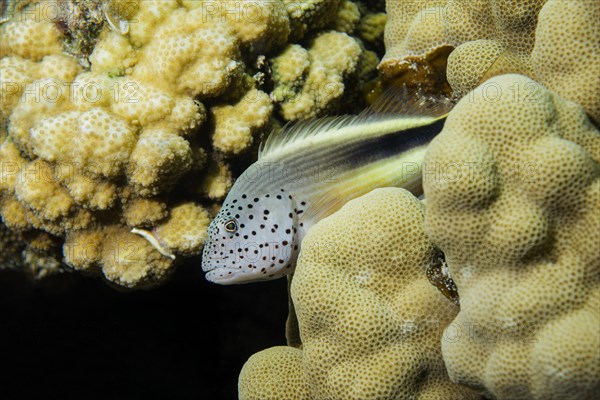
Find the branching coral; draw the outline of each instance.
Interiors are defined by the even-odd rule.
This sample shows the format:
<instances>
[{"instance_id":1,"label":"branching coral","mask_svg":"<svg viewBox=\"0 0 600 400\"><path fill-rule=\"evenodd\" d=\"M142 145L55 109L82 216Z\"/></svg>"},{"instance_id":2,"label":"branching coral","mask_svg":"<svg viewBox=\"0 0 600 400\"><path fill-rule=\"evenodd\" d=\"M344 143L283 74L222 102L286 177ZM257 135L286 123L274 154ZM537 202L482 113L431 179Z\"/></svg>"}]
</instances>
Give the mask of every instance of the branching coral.
<instances>
[{"instance_id":1,"label":"branching coral","mask_svg":"<svg viewBox=\"0 0 600 400\"><path fill-rule=\"evenodd\" d=\"M277 347L253 355L241 371L239 385L240 399L292 398L311 399L474 399L478 396L469 389L450 383L441 356L440 341L441 329L456 315L457 307L448 301L428 282L425 272L436 254L424 231L424 206L406 190L390 188L376 190L345 205L340 211L321 221L311 229L305 238L292 285L292 296L300 325L303 348Z\"/></svg>"},{"instance_id":2,"label":"branching coral","mask_svg":"<svg viewBox=\"0 0 600 400\"><path fill-rule=\"evenodd\" d=\"M32 232L50 233L63 248L65 262L77 270L101 272L109 280L128 287L149 287L167 277L176 265L172 259L197 254L203 244L209 213L226 194L233 181L231 161L257 145L257 138L265 135L274 121L268 58L283 52L292 35L297 39L319 32L314 46L307 51L312 58L293 85L304 100L285 115L290 120L322 113L340 101L346 81L366 80L378 60L372 53L361 48L357 40L340 32L320 33L321 29L341 29L349 33L357 27L362 13L354 2L337 0L295 2L259 0L247 1L142 1L58 2L56 19L41 12L56 5L45 0L20 3L12 11L14 15L0 25L1 142L2 166L0 173L0 214L6 227L30 236ZM333 93L314 95L308 91L331 83L338 85ZM119 249L140 249L131 263ZM339 46L339 53L329 56L327 46ZM78 246L91 250L81 253L69 251Z\"/></svg>"},{"instance_id":3,"label":"branching coral","mask_svg":"<svg viewBox=\"0 0 600 400\"><path fill-rule=\"evenodd\" d=\"M441 134L434 139L427 151L424 186L427 202L426 232L445 253L449 271L459 291L461 308L451 327L461 335L441 338L444 358L453 381L484 389L496 399L592 399L599 390L600 358L600 269L598 217L600 213L600 132L591 124L581 107L522 75L503 75L487 81L459 102L449 116Z\"/></svg>"},{"instance_id":4,"label":"branching coral","mask_svg":"<svg viewBox=\"0 0 600 400\"><path fill-rule=\"evenodd\" d=\"M342 97L345 93L345 86L344 82L353 76L358 79L361 63L374 53L364 50L356 39L343 33L335 32L329 32L320 35L314 40L308 50L296 45L291 45L279 56L273 60L273 76L275 83L273 95L275 101L280 104L282 116L287 120L296 120L319 116L325 113L334 111L340 106ZM376 62L371 64L368 70L373 71ZM368 75L369 71L363 71L363 75Z\"/></svg>"}]
</instances>

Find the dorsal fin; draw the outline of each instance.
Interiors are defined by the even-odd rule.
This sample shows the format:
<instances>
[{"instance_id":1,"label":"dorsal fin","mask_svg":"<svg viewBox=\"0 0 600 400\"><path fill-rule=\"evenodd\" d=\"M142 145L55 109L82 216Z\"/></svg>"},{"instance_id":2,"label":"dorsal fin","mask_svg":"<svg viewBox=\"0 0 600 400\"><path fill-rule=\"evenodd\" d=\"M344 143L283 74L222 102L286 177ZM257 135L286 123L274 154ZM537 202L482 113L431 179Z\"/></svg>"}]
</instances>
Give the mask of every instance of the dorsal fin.
<instances>
[{"instance_id":1,"label":"dorsal fin","mask_svg":"<svg viewBox=\"0 0 600 400\"><path fill-rule=\"evenodd\" d=\"M322 134L330 134L347 126L372 122L401 117L423 117L438 118L448 113L453 105L452 101L444 96L423 95L417 92L409 93L406 88L392 87L384 92L373 104L358 115L347 115L309 119L304 121L290 122L283 127L279 132L273 132L260 145L258 158L261 159L276 151L286 148L301 140L311 137L316 137Z\"/></svg>"},{"instance_id":2,"label":"dorsal fin","mask_svg":"<svg viewBox=\"0 0 600 400\"><path fill-rule=\"evenodd\" d=\"M311 136L315 136L322 132L330 132L352 124L358 116L354 115L343 115L339 116L317 118L313 118L303 121L289 122L278 132L272 132L260 145L258 158L260 159L275 151L292 144L299 140L301 140Z\"/></svg>"}]
</instances>

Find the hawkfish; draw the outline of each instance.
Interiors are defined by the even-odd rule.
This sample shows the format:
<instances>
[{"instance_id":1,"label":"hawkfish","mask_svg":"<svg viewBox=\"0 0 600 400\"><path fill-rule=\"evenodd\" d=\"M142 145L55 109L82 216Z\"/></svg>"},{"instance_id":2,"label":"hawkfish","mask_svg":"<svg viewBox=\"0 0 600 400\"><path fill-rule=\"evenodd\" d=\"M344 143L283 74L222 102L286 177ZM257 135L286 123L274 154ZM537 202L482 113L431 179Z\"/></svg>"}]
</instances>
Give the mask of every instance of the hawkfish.
<instances>
[{"instance_id":1,"label":"hawkfish","mask_svg":"<svg viewBox=\"0 0 600 400\"><path fill-rule=\"evenodd\" d=\"M426 146L441 130L452 102L444 98L421 97L401 98L397 89L384 93L375 103L360 114L321 118L288 124L278 133L272 133L259 147L258 159L237 178L218 213L209 226L202 258L202 268L208 281L225 285L276 279L293 273L303 238L314 224L338 210L348 201L381 187L403 187L417 196L422 194L421 174Z\"/></svg>"}]
</instances>

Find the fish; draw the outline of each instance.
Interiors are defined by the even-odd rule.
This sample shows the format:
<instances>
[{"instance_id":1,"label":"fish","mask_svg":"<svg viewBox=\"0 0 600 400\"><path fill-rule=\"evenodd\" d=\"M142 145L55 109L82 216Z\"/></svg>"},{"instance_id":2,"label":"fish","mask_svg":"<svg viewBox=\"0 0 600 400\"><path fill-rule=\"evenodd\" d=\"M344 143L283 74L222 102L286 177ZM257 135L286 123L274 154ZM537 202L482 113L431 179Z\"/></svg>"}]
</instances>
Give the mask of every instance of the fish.
<instances>
[{"instance_id":1,"label":"fish","mask_svg":"<svg viewBox=\"0 0 600 400\"><path fill-rule=\"evenodd\" d=\"M224 285L247 283L280 278L293 273L304 236L318 221L332 214L349 201L380 187L403 187L417 196L422 194L421 172L427 144L441 131L447 114L452 106L452 100L442 96L407 96L406 90L390 89L361 114L319 118L288 124L278 133L272 133L260 145L257 161L248 167L235 181L220 210L210 224L202 255L202 268L208 281Z\"/></svg>"}]
</instances>

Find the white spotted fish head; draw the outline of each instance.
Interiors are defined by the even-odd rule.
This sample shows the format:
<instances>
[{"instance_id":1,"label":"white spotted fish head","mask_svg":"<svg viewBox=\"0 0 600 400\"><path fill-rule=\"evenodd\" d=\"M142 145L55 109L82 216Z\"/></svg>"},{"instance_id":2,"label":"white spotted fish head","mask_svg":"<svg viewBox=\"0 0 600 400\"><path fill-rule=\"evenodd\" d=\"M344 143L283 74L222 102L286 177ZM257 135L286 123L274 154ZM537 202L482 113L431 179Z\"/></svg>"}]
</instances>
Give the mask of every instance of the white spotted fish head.
<instances>
[{"instance_id":1,"label":"white spotted fish head","mask_svg":"<svg viewBox=\"0 0 600 400\"><path fill-rule=\"evenodd\" d=\"M243 194L236 196L228 196L219 213L211 223L208 230L208 238L204 247L202 259L202 268L206 273L206 280L220 284L235 284L274 279L290 274L293 270L299 247L298 239L297 214L292 196L283 190L277 192L259 195Z\"/></svg>"}]
</instances>

